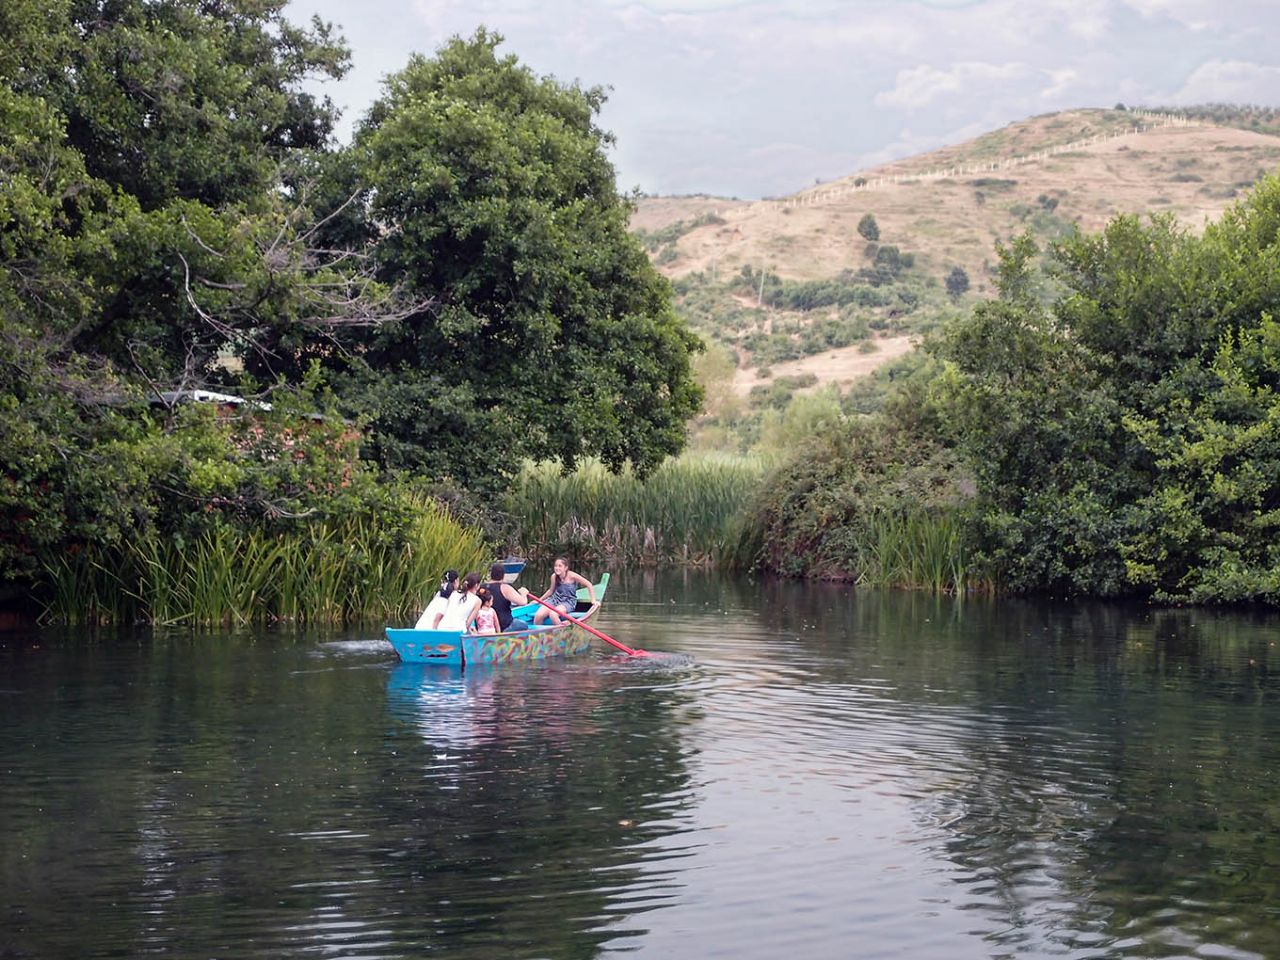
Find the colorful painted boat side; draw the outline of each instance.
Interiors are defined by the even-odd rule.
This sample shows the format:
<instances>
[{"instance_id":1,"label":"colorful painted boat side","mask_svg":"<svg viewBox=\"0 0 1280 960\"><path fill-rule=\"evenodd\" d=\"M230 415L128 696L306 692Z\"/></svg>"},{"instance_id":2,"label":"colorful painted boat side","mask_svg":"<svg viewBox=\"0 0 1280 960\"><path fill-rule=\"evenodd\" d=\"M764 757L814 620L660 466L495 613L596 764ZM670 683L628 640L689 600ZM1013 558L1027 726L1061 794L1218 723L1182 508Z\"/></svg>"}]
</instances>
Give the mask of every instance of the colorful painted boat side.
<instances>
[{"instance_id":1,"label":"colorful painted boat side","mask_svg":"<svg viewBox=\"0 0 1280 960\"><path fill-rule=\"evenodd\" d=\"M469 663L484 663L539 659L582 653L590 647L591 634L572 623L565 622L557 626L544 625L526 630L493 635L464 634L460 632L386 628L386 636L402 661L459 666ZM596 602L591 604L586 588L580 588L578 606L572 616L586 622L598 612L611 576L606 572L594 587ZM539 605L531 604L512 609L516 618L531 622Z\"/></svg>"}]
</instances>

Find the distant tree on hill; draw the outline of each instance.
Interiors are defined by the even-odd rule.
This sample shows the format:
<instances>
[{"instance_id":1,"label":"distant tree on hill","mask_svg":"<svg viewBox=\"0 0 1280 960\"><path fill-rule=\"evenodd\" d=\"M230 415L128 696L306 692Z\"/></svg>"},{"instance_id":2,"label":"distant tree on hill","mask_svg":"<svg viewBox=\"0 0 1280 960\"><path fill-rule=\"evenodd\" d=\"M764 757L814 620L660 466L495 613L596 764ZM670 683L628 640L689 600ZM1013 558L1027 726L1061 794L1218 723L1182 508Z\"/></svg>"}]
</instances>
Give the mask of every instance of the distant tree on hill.
<instances>
[{"instance_id":1,"label":"distant tree on hill","mask_svg":"<svg viewBox=\"0 0 1280 960\"><path fill-rule=\"evenodd\" d=\"M947 276L945 282L946 291L953 299L957 299L965 293L970 288L970 280L966 271L961 266L955 266Z\"/></svg>"},{"instance_id":2,"label":"distant tree on hill","mask_svg":"<svg viewBox=\"0 0 1280 960\"><path fill-rule=\"evenodd\" d=\"M869 241L878 241L880 237L880 233L877 222L873 214L867 213L862 217L857 226L857 232L865 239Z\"/></svg>"}]
</instances>

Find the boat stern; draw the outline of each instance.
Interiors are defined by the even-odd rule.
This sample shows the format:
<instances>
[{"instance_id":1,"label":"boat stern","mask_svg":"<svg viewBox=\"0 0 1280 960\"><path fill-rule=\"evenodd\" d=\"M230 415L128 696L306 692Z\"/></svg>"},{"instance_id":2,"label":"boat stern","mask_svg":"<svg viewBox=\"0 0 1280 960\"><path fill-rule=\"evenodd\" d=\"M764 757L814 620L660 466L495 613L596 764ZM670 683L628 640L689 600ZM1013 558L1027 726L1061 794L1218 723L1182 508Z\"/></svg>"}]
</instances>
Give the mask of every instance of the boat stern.
<instances>
[{"instance_id":1,"label":"boat stern","mask_svg":"<svg viewBox=\"0 0 1280 960\"><path fill-rule=\"evenodd\" d=\"M462 637L456 632L392 628L388 627L384 633L402 661L407 662L462 666L464 661Z\"/></svg>"}]
</instances>

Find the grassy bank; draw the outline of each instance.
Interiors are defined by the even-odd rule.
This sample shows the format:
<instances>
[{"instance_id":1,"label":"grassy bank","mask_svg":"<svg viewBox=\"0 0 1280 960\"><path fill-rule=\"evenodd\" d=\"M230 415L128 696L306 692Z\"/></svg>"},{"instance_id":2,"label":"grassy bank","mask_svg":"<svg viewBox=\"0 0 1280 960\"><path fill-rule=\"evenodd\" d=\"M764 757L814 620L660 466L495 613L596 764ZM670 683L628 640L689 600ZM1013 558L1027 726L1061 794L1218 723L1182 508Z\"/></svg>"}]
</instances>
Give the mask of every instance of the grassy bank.
<instances>
[{"instance_id":1,"label":"grassy bank","mask_svg":"<svg viewBox=\"0 0 1280 960\"><path fill-rule=\"evenodd\" d=\"M444 508L424 500L416 517L402 529L392 529L369 519L313 522L289 532L273 534L221 525L186 543L148 538L107 548L91 547L45 561L50 589L45 618L64 623L246 624L277 621L332 623L364 619L400 623L416 616L444 569L477 570L488 564L489 551L477 533L458 524Z\"/></svg>"},{"instance_id":2,"label":"grassy bank","mask_svg":"<svg viewBox=\"0 0 1280 960\"><path fill-rule=\"evenodd\" d=\"M814 465L828 461L812 447L806 456L771 471L763 458L692 454L669 462L644 481L627 472L615 476L595 462L563 476L554 464L527 465L518 478L506 503L521 531L521 550L535 560L563 553L579 563L623 563L635 565L693 564L798 577L841 579L864 585L952 592L989 588L972 570L962 513L952 505L921 505L882 475L867 488L865 479L826 477L814 488ZM892 469L893 457L875 469Z\"/></svg>"}]
</instances>

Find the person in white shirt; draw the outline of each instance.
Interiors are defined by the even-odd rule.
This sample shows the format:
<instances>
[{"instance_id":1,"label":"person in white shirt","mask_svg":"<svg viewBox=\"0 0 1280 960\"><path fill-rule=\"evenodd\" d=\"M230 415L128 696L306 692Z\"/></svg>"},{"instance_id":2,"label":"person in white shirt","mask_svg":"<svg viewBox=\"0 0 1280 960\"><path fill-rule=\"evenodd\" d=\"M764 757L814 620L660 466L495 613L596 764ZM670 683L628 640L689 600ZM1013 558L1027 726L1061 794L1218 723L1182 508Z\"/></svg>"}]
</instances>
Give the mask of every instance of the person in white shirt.
<instances>
[{"instance_id":1,"label":"person in white shirt","mask_svg":"<svg viewBox=\"0 0 1280 960\"><path fill-rule=\"evenodd\" d=\"M443 631L453 631L464 632L470 629L481 606L477 591L481 581L480 573L468 573L457 590L448 598L447 606L435 629Z\"/></svg>"},{"instance_id":2,"label":"person in white shirt","mask_svg":"<svg viewBox=\"0 0 1280 960\"><path fill-rule=\"evenodd\" d=\"M459 574L454 570L449 570L444 573L439 588L416 623L413 629L424 630L435 630L447 607L448 598L456 591L456 586Z\"/></svg>"}]
</instances>

